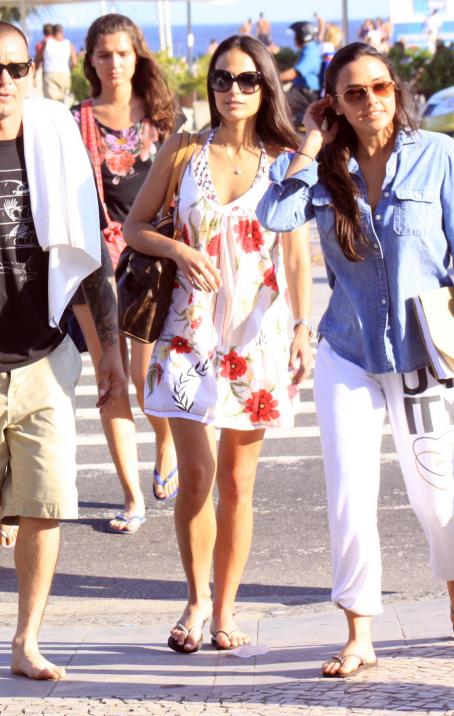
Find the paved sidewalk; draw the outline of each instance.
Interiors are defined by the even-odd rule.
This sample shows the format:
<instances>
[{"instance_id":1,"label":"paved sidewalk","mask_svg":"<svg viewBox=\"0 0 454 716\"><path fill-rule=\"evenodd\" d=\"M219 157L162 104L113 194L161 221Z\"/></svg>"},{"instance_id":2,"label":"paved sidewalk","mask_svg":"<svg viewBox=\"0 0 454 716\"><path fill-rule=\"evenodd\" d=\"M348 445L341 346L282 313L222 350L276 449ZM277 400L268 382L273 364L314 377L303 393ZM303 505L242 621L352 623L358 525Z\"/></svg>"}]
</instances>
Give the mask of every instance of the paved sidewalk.
<instances>
[{"instance_id":1,"label":"paved sidewalk","mask_svg":"<svg viewBox=\"0 0 454 716\"><path fill-rule=\"evenodd\" d=\"M310 716L335 716L343 714L454 714L454 642L450 634L447 600L434 599L415 602L387 603L384 614L376 618L375 639L379 667L362 673L353 679L324 679L320 677L320 663L338 650L345 635L343 614L325 602L321 608L242 603L237 619L265 653L247 658L216 652L207 642L200 653L188 656L176 654L166 647L168 628L181 612L182 602L104 602L100 613L95 612L92 601L51 602L42 634L43 649L50 659L67 666L67 679L60 682L34 682L10 675L8 650L13 626L0 627L0 714L9 716L21 714L40 715L97 716L154 714L261 715L306 713ZM1 623L14 624L14 604L0 605Z\"/></svg>"}]
</instances>

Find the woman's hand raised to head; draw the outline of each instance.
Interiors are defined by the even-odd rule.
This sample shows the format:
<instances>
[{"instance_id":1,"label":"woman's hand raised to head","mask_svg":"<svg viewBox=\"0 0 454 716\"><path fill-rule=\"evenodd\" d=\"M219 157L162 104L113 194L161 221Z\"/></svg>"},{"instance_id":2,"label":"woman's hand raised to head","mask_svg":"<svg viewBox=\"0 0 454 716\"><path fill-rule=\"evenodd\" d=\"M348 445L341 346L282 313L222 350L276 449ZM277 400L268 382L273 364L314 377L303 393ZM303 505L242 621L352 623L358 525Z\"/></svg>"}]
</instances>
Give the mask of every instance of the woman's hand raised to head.
<instances>
[{"instance_id":1,"label":"woman's hand raised to head","mask_svg":"<svg viewBox=\"0 0 454 716\"><path fill-rule=\"evenodd\" d=\"M329 127L329 118L326 114L331 115L335 112L332 108L335 101L333 97L328 96L310 104L307 109L304 116L304 123L306 134L306 141L310 141L311 145L319 144L319 150L330 143L335 139L338 129L338 124L336 120ZM328 109L330 110L327 114Z\"/></svg>"},{"instance_id":2,"label":"woman's hand raised to head","mask_svg":"<svg viewBox=\"0 0 454 716\"><path fill-rule=\"evenodd\" d=\"M185 276L189 282L194 288L208 292L216 292L221 285L221 275L211 261L197 250L179 241L175 242L173 259L174 259L179 269Z\"/></svg>"}]
</instances>

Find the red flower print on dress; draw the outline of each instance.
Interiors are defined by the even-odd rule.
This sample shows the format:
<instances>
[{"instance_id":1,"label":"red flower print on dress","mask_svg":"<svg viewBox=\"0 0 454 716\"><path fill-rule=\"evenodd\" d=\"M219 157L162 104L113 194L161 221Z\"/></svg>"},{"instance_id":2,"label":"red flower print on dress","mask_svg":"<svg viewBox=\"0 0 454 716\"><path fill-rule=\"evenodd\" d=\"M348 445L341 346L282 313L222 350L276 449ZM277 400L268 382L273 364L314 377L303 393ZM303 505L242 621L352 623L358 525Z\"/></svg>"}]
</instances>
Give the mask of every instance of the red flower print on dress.
<instances>
[{"instance_id":1,"label":"red flower print on dress","mask_svg":"<svg viewBox=\"0 0 454 716\"><path fill-rule=\"evenodd\" d=\"M280 413L277 409L278 401L274 399L271 393L263 389L252 393L251 397L245 402L244 413L250 413L250 419L252 423L265 422L279 418Z\"/></svg>"},{"instance_id":2,"label":"red flower print on dress","mask_svg":"<svg viewBox=\"0 0 454 716\"><path fill-rule=\"evenodd\" d=\"M228 354L225 354L221 362L221 368L220 375L231 380L235 380L243 375L247 369L247 365L245 359L240 356L232 349Z\"/></svg>"},{"instance_id":3,"label":"red flower print on dress","mask_svg":"<svg viewBox=\"0 0 454 716\"><path fill-rule=\"evenodd\" d=\"M187 339L180 336L174 336L171 342L170 346L170 350L174 350L178 353L191 353L191 348L188 343Z\"/></svg>"},{"instance_id":4,"label":"red flower print on dress","mask_svg":"<svg viewBox=\"0 0 454 716\"><path fill-rule=\"evenodd\" d=\"M190 245L189 234L188 228L186 224L184 224L182 230L182 237L183 241L186 245Z\"/></svg>"},{"instance_id":5,"label":"red flower print on dress","mask_svg":"<svg viewBox=\"0 0 454 716\"><path fill-rule=\"evenodd\" d=\"M217 234L210 239L207 245L207 251L208 255L212 256L216 256L219 254L220 240L220 234Z\"/></svg>"},{"instance_id":6,"label":"red flower print on dress","mask_svg":"<svg viewBox=\"0 0 454 716\"><path fill-rule=\"evenodd\" d=\"M242 245L243 250L247 253L250 253L254 251L259 251L264 242L261 228L259 223L257 220L239 219L237 224L234 228L238 235L238 238Z\"/></svg>"},{"instance_id":7,"label":"red flower print on dress","mask_svg":"<svg viewBox=\"0 0 454 716\"><path fill-rule=\"evenodd\" d=\"M264 280L264 285L270 287L274 291L278 291L278 286L274 269L274 267L271 267L265 271L263 276Z\"/></svg>"},{"instance_id":8,"label":"red flower print on dress","mask_svg":"<svg viewBox=\"0 0 454 716\"><path fill-rule=\"evenodd\" d=\"M191 329L195 329L199 328L202 322L202 318L200 317L191 321L190 324Z\"/></svg>"},{"instance_id":9,"label":"red flower print on dress","mask_svg":"<svg viewBox=\"0 0 454 716\"><path fill-rule=\"evenodd\" d=\"M106 165L111 173L120 176L127 176L131 171L136 159L133 154L126 152L117 152L119 153L106 155Z\"/></svg>"}]
</instances>

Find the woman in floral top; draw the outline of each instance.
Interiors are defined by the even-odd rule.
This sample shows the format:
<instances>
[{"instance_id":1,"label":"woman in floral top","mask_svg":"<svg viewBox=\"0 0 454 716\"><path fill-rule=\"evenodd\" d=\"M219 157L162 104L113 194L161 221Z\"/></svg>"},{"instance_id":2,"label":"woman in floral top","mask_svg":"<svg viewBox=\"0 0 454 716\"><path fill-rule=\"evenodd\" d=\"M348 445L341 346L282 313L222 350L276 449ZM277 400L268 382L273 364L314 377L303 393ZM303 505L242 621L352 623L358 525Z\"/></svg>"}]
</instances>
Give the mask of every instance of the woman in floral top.
<instances>
[{"instance_id":1,"label":"woman in floral top","mask_svg":"<svg viewBox=\"0 0 454 716\"><path fill-rule=\"evenodd\" d=\"M93 99L71 109L96 166L96 148L99 159L102 194L110 221L104 233L114 264L124 244L121 227L163 140L173 131L175 122L174 101L138 27L126 16L110 14L96 19L87 32L84 70L91 87ZM134 423L127 390L108 414L101 415L104 430L125 496L125 510L109 522L108 531L124 534L135 532L144 521L145 505L139 481ZM156 498L164 499L174 494L177 488L176 461L170 430L166 419L147 416L156 434L156 460L154 490ZM132 340L130 370L139 403L143 408L144 380L151 353L151 346ZM100 356L99 346L90 312L84 302L83 294L79 291L73 302L74 311L85 335L86 341L96 369ZM91 122L95 136L95 151L90 144L90 133L85 129ZM123 340L123 354L126 365L128 359L127 342Z\"/></svg>"},{"instance_id":2,"label":"woman in floral top","mask_svg":"<svg viewBox=\"0 0 454 716\"><path fill-rule=\"evenodd\" d=\"M189 654L201 648L203 623L211 617L212 644L218 649L229 649L249 642L249 637L236 626L233 618L234 602L249 551L252 534L252 494L258 460L266 428L294 424L290 395L311 368L309 313L310 269L307 234L301 232L283 237L262 229L255 215L255 207L268 186L268 167L281 148L298 146L273 60L261 43L247 36L236 36L223 41L213 55L209 71L209 99L213 129L202 136L182 181L178 207L180 241L169 240L150 231L146 225L161 205L179 140L175 135L164 145L124 225L127 241L145 253L173 257L178 267L170 311L154 350L148 374L144 409L151 415L168 417L177 451L180 481L175 514L176 531L189 589L188 605L167 642L173 650ZM291 347L288 335L289 312L286 284L295 318L299 318ZM216 478L219 496L216 515L213 508L212 490ZM214 601L210 596L209 579L212 559L214 566ZM216 449L216 427L221 429L220 442Z\"/></svg>"}]
</instances>

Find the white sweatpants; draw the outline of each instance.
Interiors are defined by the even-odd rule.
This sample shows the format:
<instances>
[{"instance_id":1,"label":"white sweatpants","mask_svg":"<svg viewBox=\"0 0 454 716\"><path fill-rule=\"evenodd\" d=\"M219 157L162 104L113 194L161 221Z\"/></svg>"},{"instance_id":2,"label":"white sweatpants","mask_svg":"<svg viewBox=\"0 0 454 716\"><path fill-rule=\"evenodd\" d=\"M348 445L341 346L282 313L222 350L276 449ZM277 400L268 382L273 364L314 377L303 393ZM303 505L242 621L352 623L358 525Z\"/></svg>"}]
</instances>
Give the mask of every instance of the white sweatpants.
<instances>
[{"instance_id":1,"label":"white sweatpants","mask_svg":"<svg viewBox=\"0 0 454 716\"><path fill-rule=\"evenodd\" d=\"M430 548L430 562L434 576L450 582L454 577L454 380L437 382L426 368L404 374L372 374L341 357L322 338L316 358L314 387L324 460L333 566L333 600L337 605L361 615L373 615L381 612L381 560L377 521L377 505L380 471L380 453L385 412L388 412L396 449L411 505L423 528Z\"/></svg>"}]
</instances>

